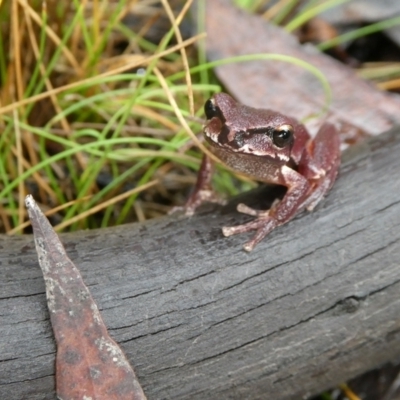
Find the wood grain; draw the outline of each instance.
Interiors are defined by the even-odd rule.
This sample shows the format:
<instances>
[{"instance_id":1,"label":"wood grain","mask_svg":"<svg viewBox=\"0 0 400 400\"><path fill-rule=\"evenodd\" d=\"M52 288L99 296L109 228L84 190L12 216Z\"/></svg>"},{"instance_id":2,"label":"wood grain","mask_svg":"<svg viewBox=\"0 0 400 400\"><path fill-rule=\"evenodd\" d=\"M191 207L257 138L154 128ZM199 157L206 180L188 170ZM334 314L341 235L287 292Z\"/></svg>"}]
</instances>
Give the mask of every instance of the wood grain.
<instances>
[{"instance_id":1,"label":"wood grain","mask_svg":"<svg viewBox=\"0 0 400 400\"><path fill-rule=\"evenodd\" d=\"M127 354L149 399L292 399L321 391L387 361L400 357L400 178L400 133L398 129L372 139L346 153L340 176L330 195L311 213L307 213L273 232L250 255L241 249L246 236L223 238L220 229L221 225L237 223L249 217L238 215L231 204L224 208L209 206L191 218L172 216L140 224L60 235L69 256L79 268L113 337ZM47 309L44 284L31 236L13 237L0 236L0 399L55 399L54 372L55 346ZM264 190L245 194L247 201L253 203L272 194Z\"/></svg>"}]
</instances>

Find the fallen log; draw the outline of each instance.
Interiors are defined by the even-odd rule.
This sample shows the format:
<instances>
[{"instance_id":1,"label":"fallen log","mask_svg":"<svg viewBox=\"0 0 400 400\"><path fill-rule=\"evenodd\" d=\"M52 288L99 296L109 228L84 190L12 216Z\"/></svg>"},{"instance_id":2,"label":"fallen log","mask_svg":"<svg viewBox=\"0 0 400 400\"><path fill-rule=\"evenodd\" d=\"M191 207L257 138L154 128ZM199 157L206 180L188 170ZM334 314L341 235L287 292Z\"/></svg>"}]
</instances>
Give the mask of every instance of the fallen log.
<instances>
[{"instance_id":1,"label":"fallen log","mask_svg":"<svg viewBox=\"0 0 400 400\"><path fill-rule=\"evenodd\" d=\"M80 270L113 337L125 351L149 399L292 399L317 393L381 364L400 357L400 183L400 130L396 129L346 151L338 181L329 195L312 213L304 213L293 221L274 231L249 254L241 249L247 235L223 238L220 228L224 225L233 225L250 218L238 214L233 206L240 200L252 205L271 201L275 191L267 188L245 194L225 207L207 206L191 218L172 216L144 223L91 231L62 234L61 239L70 257ZM55 399L54 372L55 346L46 303L44 284L32 236L18 237L0 236L0 399Z\"/></svg>"}]
</instances>

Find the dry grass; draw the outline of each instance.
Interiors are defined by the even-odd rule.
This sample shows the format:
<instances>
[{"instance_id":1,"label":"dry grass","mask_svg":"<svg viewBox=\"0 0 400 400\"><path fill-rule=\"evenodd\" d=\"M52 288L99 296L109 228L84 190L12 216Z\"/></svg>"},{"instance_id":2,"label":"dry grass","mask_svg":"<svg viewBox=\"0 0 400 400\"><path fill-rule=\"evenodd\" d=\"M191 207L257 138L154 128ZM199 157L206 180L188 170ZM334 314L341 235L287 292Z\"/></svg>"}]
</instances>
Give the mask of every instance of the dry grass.
<instances>
[{"instance_id":1,"label":"dry grass","mask_svg":"<svg viewBox=\"0 0 400 400\"><path fill-rule=\"evenodd\" d=\"M165 213L180 188L193 182L193 177L187 172L198 164L198 157L193 156L187 134L197 141L191 130L201 128L195 113L214 87L202 82L191 83L188 56L197 57L192 46L200 37L183 38L179 29L192 1L187 1L183 8L172 10L166 0L161 1L163 8L154 1L76 1L70 2L13 0L2 5L0 11L1 34L0 91L0 230L9 233L21 232L27 225L23 197L31 192L58 229L92 228L149 218ZM186 152L178 151L184 144Z\"/></svg>"}]
</instances>

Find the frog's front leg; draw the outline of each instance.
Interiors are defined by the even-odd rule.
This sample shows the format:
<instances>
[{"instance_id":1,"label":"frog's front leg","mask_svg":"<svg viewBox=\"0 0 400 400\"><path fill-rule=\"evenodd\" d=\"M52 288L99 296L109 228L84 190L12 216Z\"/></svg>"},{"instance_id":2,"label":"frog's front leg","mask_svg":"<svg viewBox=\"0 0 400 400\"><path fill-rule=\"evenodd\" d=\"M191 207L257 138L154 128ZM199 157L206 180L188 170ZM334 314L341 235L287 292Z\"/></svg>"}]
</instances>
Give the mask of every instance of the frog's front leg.
<instances>
[{"instance_id":1,"label":"frog's front leg","mask_svg":"<svg viewBox=\"0 0 400 400\"><path fill-rule=\"evenodd\" d=\"M243 204L239 204L237 208L239 212L243 212L250 215L256 216L256 219L245 224L231 227L223 227L223 232L224 236L229 236L254 230L256 230L255 236L243 246L246 251L250 251L267 235L275 228L289 221L296 215L306 199L310 189L310 184L306 178L294 170L287 166L282 166L279 183L289 188L282 200L273 204L270 210L262 211L258 211L248 207Z\"/></svg>"},{"instance_id":2,"label":"frog's front leg","mask_svg":"<svg viewBox=\"0 0 400 400\"><path fill-rule=\"evenodd\" d=\"M198 172L197 180L194 188L191 194L186 202L184 206L175 207L169 212L172 213L178 211L184 211L186 215L191 216L198 207L205 202L210 202L222 204L226 204L226 201L217 195L213 189L211 183L212 177L214 170L214 164L212 160L206 155L204 155L201 164L200 168Z\"/></svg>"}]
</instances>

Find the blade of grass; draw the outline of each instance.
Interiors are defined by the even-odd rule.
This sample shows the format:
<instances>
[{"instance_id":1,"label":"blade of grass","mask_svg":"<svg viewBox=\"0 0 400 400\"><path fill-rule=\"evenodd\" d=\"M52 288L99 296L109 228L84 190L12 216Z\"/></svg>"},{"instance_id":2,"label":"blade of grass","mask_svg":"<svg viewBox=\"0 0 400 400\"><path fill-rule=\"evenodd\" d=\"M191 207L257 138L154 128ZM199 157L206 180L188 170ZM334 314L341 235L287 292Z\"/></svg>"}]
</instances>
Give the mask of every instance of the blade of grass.
<instances>
[{"instance_id":1,"label":"blade of grass","mask_svg":"<svg viewBox=\"0 0 400 400\"><path fill-rule=\"evenodd\" d=\"M4 57L0 57L0 87L3 87L4 85L7 74L7 72L6 57L2 56ZM0 30L0 54L5 54L5 49L4 44L5 38L1 29ZM0 6L1 4L1 0L0 1Z\"/></svg>"},{"instance_id":2,"label":"blade of grass","mask_svg":"<svg viewBox=\"0 0 400 400\"><path fill-rule=\"evenodd\" d=\"M73 3L76 9L76 13L80 36L84 44L86 51L92 51L94 44L91 37L89 33L89 26L84 15L84 11L87 7L88 0L79 1L77 0L73 0ZM82 67L82 76L84 70L85 72L85 67Z\"/></svg>"},{"instance_id":3,"label":"blade of grass","mask_svg":"<svg viewBox=\"0 0 400 400\"><path fill-rule=\"evenodd\" d=\"M351 1L352 0L328 0L320 4L319 4L301 13L285 26L285 31L291 32L299 27L311 19L325 11L329 9L337 6L344 3Z\"/></svg>"},{"instance_id":4,"label":"blade of grass","mask_svg":"<svg viewBox=\"0 0 400 400\"><path fill-rule=\"evenodd\" d=\"M58 203L64 203L67 201L66 196L59 183L60 177L55 175L56 173L53 169L51 163L44 163L43 167L46 177L50 183L50 185L53 189ZM38 143L38 148L39 156L40 160L45 160L48 158L48 154L46 150L46 142L45 137L40 137ZM26 126L24 129L29 132L34 133L32 130L32 127ZM40 161L38 164L34 164L31 169L36 165L40 165Z\"/></svg>"},{"instance_id":5,"label":"blade of grass","mask_svg":"<svg viewBox=\"0 0 400 400\"><path fill-rule=\"evenodd\" d=\"M189 103L189 107L190 115L193 116L194 114L194 103L191 76L189 69L189 64L188 59L186 53L185 47L181 47L180 51L182 59L182 63L184 68L185 74L185 78L187 87ZM161 0L161 1L168 16L172 25L178 44L182 44L183 42L182 36L177 23L176 19L175 19L171 8L167 0ZM187 10L192 3L192 0L187 0L184 6Z\"/></svg>"},{"instance_id":6,"label":"blade of grass","mask_svg":"<svg viewBox=\"0 0 400 400\"><path fill-rule=\"evenodd\" d=\"M205 32L206 30L205 22L206 8L206 3L202 1L196 2L197 12L197 24L199 32ZM207 64L206 46L206 42L205 38L198 41L197 48L197 52L199 65ZM200 70L200 81L203 84L209 84L209 75L207 70ZM210 97L210 93L207 93L207 97Z\"/></svg>"},{"instance_id":7,"label":"blade of grass","mask_svg":"<svg viewBox=\"0 0 400 400\"><path fill-rule=\"evenodd\" d=\"M324 51L335 46L342 44L348 41L354 40L361 37L390 28L394 26L400 25L400 17L395 17L382 21L360 28L334 38L316 46L319 50Z\"/></svg>"},{"instance_id":8,"label":"blade of grass","mask_svg":"<svg viewBox=\"0 0 400 400\"><path fill-rule=\"evenodd\" d=\"M20 128L19 123L17 110L14 110L13 114L14 120L15 132L16 142L17 162L17 166L18 176L22 175L24 169L22 161L23 160L22 147L22 141ZM25 212L24 208L25 188L24 181L20 181L18 187L18 205L19 203L18 212L18 218L17 223L18 225L22 223L24 219Z\"/></svg>"},{"instance_id":9,"label":"blade of grass","mask_svg":"<svg viewBox=\"0 0 400 400\"><path fill-rule=\"evenodd\" d=\"M15 94L17 99L23 99L23 80L22 76L21 53L21 40L20 34L21 30L19 20L18 3L15 1L12 2L11 17L11 22L13 42L13 51L14 55L13 59L14 63L14 72L16 88Z\"/></svg>"}]
</instances>

